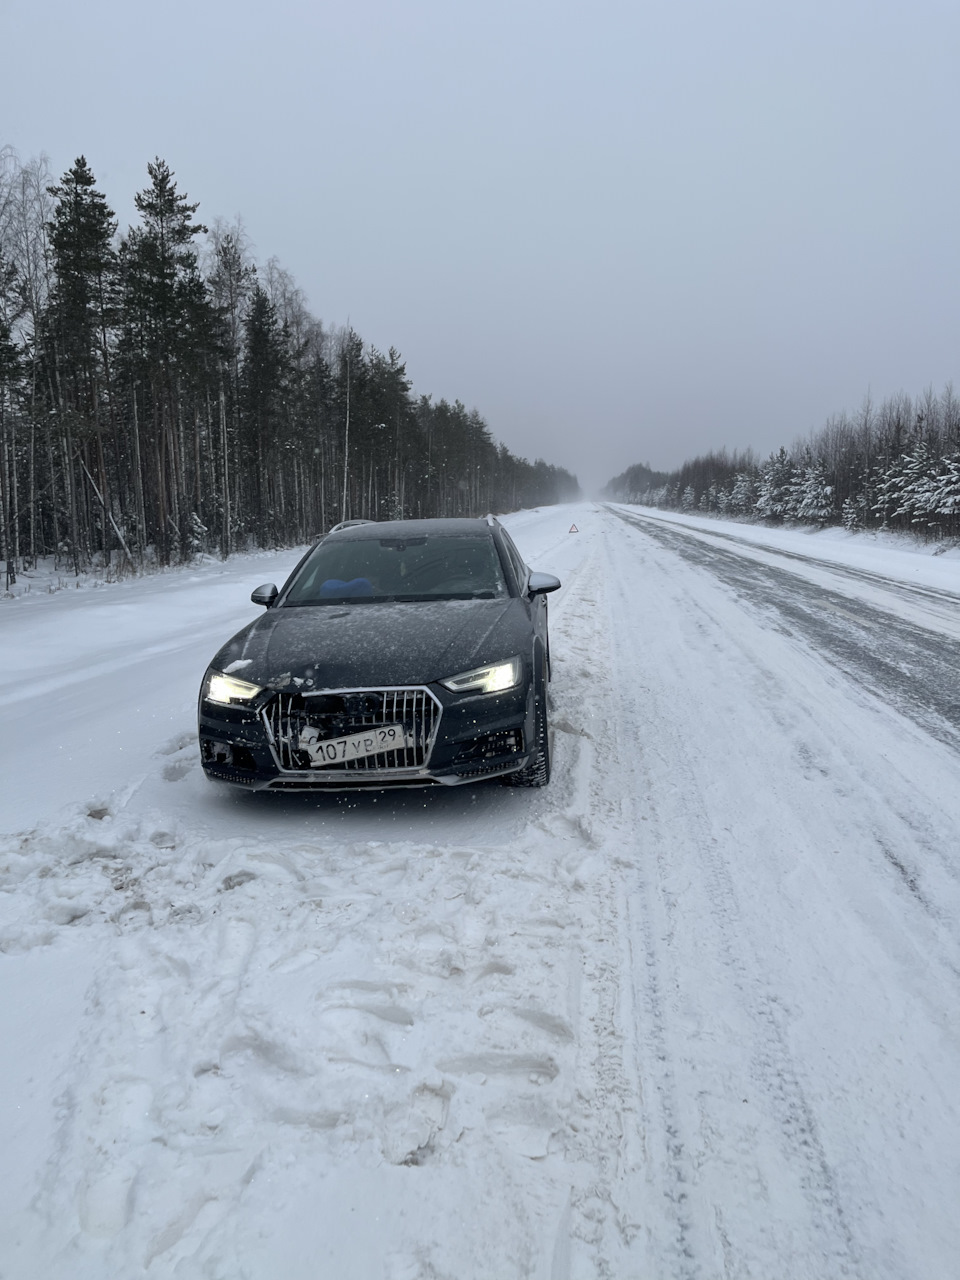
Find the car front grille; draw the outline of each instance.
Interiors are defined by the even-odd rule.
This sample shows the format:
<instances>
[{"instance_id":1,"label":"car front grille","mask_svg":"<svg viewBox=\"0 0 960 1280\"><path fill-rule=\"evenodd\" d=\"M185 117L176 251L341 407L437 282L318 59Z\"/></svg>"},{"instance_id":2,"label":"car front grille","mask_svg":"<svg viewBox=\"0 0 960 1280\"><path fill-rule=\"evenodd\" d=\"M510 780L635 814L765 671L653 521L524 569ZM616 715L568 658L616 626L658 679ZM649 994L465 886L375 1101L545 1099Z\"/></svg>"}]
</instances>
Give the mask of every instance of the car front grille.
<instances>
[{"instance_id":1,"label":"car front grille","mask_svg":"<svg viewBox=\"0 0 960 1280\"><path fill-rule=\"evenodd\" d=\"M309 695L278 693L261 713L281 770L292 772L366 773L415 769L426 765L437 732L441 706L425 686L374 690L346 690ZM318 730L322 740L337 738L372 728L401 723L411 745L370 756L313 766L308 754L299 747L300 734L308 728Z\"/></svg>"}]
</instances>

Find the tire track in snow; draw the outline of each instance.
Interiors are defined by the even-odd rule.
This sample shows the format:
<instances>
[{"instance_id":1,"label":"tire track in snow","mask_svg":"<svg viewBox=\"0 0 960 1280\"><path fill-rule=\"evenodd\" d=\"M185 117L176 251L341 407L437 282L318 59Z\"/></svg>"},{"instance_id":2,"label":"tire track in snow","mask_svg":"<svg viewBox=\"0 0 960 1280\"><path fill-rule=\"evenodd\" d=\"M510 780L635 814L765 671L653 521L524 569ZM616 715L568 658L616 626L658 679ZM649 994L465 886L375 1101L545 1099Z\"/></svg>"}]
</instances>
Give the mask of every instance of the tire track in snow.
<instances>
[{"instance_id":1,"label":"tire track in snow","mask_svg":"<svg viewBox=\"0 0 960 1280\"><path fill-rule=\"evenodd\" d=\"M662 527L654 520L633 519L614 509L620 519L726 585L763 616L772 617L795 644L806 645L856 682L869 698L877 698L951 749L960 751L960 705L953 643L944 637L855 600L846 599L797 577L723 552L715 560L709 547L702 556L694 539L668 532L664 538L657 536ZM875 845L914 900L936 922L947 949L955 954L949 966L954 977L960 972L960 921L953 906L939 906L924 886L931 862L960 889L960 865L953 856L954 842L933 826L929 814L910 796L897 794L886 797L904 828L915 834L924 854L922 863L890 848L887 837L876 831ZM798 621L795 627L782 628L782 617ZM791 730L787 717L778 717L785 733ZM829 615L825 621L819 607L825 605Z\"/></svg>"},{"instance_id":2,"label":"tire track in snow","mask_svg":"<svg viewBox=\"0 0 960 1280\"><path fill-rule=\"evenodd\" d=\"M608 660L611 740L604 759L599 760L595 784L602 795L615 777L623 790L622 836L625 847L636 855L637 881L631 884L628 870L619 888L617 920L623 964L622 977L629 995L620 1012L619 1029L634 1077L633 1091L637 1101L635 1120L638 1157L624 1171L620 1197L634 1200L631 1216L641 1233L647 1256L645 1272L670 1275L678 1280L695 1280L703 1274L703 1251L699 1243L689 1191L693 1178L669 1031L668 988L674 983L661 945L665 927L657 909L655 871L647 863L650 841L641 836L647 817L636 797L648 793L635 767L640 748L633 729L637 717L628 692L635 683L627 674L635 671L636 652L624 652L613 600L606 599L603 614L606 634L611 638ZM639 785L623 786L625 775ZM609 567L611 547L608 540L605 557ZM623 578L617 578L621 589L630 590Z\"/></svg>"},{"instance_id":3,"label":"tire track in snow","mask_svg":"<svg viewBox=\"0 0 960 1280\"><path fill-rule=\"evenodd\" d=\"M751 1248L784 1275L848 1276L860 1274L857 1252L818 1133L815 1117L781 1027L782 1013L763 976L763 964L752 947L723 848L713 839L709 807L667 704L667 686L656 687L661 674L651 670L645 689L624 677L635 666L640 637L633 635L633 649L625 649L626 621L613 608L609 630L619 641L614 676L621 691L620 762L633 764L634 830L650 832L642 844L640 885L628 898L631 942L639 942L639 964L632 965L638 1006L642 1012L639 1065L645 1080L652 1080L660 1114L650 1123L650 1138L656 1140L660 1190L669 1210L673 1234L658 1247L669 1250L670 1274L690 1278L716 1274L716 1254L723 1254L723 1274L754 1274ZM749 1181L750 1177L783 1178L785 1168L801 1189L807 1206L807 1234L792 1261L764 1242L761 1223L753 1240L732 1241L718 1203L711 1222L699 1174L698 1137L710 1119L711 1098L690 1095L704 1064L697 1061L698 1046L687 1042L686 1021L703 1013L684 1013L691 973L674 934L684 927L676 912L677 864L685 861L697 884L685 887L685 915L695 911L703 964L716 957L726 976L711 979L738 1007L751 1044L744 1056L752 1077L750 1120L779 1132L781 1152L764 1171L749 1140L749 1126L715 1106L717 1131L734 1149L723 1154L731 1177ZM641 582L636 561L629 563L619 540L611 539L610 560L625 595ZM663 571L654 558L642 561L647 578L646 600L660 588ZM643 737L642 726L652 726L659 739L652 743Z\"/></svg>"},{"instance_id":4,"label":"tire track in snow","mask_svg":"<svg viewBox=\"0 0 960 1280\"><path fill-rule=\"evenodd\" d=\"M632 746L616 694L625 667L611 636L609 549L601 531L601 546L581 572L558 631L566 656L560 675L566 686L570 720L591 735L591 758L582 778L584 791L571 802L589 833L596 827L606 872L597 890L597 934L592 940L592 966L586 975L598 1033L594 1088L600 1104L598 1121L589 1139L598 1173L585 1194L573 1194L571 1232L587 1248L594 1275L615 1280L628 1275L669 1275L677 1280L694 1280L699 1273L691 1239L691 1222L684 1185L687 1177L677 1121L679 1106L666 1034L660 959L647 928L638 928L629 883L636 871L637 813L631 796L610 782L619 775Z\"/></svg>"},{"instance_id":5,"label":"tire track in snow","mask_svg":"<svg viewBox=\"0 0 960 1280\"><path fill-rule=\"evenodd\" d=\"M606 674L609 668L609 639L603 632L603 559L595 549L568 582L562 606L553 625L558 658L554 713L555 735L571 740L560 775L554 777L549 796L563 795L561 812L543 817L545 831L566 826L594 852L585 869L591 886L591 916L584 920L584 969L580 995L582 1032L578 1047L578 1134L569 1151L592 1172L586 1182L572 1187L569 1213L558 1229L558 1256L564 1259L563 1268L552 1270L550 1280L566 1280L571 1274L613 1280L632 1274L643 1222L632 1187L640 1181L643 1162L642 1104L638 1093L630 1037L624 1038L624 1028L634 1026L627 956L624 951L623 905L618 885L624 866L620 839L609 839L610 827L618 834L623 824L623 800L598 785L598 777L607 764L606 740L614 733Z\"/></svg>"},{"instance_id":6,"label":"tire track in snow","mask_svg":"<svg viewBox=\"0 0 960 1280\"><path fill-rule=\"evenodd\" d=\"M818 1240L824 1244L824 1254L810 1260L820 1276L862 1275L858 1251L845 1215L837 1183L820 1138L819 1127L784 1032L789 1014L761 976L764 967L753 945L727 863L707 831L701 830L698 839L703 853L705 896L710 904L718 948L729 973L731 984L756 1033L753 1049L754 1081L762 1091L769 1111L779 1124L791 1156L798 1157L799 1181Z\"/></svg>"}]
</instances>

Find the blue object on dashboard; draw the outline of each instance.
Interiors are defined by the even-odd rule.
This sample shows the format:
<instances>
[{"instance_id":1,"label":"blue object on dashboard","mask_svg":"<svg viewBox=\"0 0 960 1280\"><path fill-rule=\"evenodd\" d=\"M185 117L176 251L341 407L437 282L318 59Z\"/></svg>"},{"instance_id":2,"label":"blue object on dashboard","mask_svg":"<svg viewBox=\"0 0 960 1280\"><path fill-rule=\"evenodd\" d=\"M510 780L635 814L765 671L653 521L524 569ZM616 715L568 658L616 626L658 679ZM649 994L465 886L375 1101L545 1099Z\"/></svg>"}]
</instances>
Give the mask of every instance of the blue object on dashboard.
<instances>
[{"instance_id":1,"label":"blue object on dashboard","mask_svg":"<svg viewBox=\"0 0 960 1280\"><path fill-rule=\"evenodd\" d=\"M374 594L373 586L368 579L360 577L347 581L332 579L327 580L321 584L319 591L321 597L368 597Z\"/></svg>"}]
</instances>

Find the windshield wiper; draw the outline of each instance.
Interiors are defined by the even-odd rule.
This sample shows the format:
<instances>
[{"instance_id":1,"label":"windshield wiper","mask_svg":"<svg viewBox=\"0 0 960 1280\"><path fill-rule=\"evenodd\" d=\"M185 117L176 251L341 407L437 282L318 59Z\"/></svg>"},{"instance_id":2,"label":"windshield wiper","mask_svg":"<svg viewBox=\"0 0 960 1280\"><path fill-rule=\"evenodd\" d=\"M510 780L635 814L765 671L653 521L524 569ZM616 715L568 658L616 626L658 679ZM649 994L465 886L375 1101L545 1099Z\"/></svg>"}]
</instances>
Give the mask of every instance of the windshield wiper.
<instances>
[{"instance_id":1,"label":"windshield wiper","mask_svg":"<svg viewBox=\"0 0 960 1280\"><path fill-rule=\"evenodd\" d=\"M479 592L451 592L412 594L398 594L386 598L390 600L400 602L462 601L478 599L492 599L496 598L494 591L483 591Z\"/></svg>"}]
</instances>

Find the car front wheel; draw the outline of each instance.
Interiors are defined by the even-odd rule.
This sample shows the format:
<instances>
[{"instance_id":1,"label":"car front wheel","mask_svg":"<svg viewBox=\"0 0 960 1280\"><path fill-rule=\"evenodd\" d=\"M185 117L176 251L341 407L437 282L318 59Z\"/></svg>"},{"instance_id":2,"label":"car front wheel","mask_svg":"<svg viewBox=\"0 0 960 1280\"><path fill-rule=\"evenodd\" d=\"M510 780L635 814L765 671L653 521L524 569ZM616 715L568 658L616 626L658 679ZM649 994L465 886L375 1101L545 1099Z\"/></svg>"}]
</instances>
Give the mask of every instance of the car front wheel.
<instances>
[{"instance_id":1,"label":"car front wheel","mask_svg":"<svg viewBox=\"0 0 960 1280\"><path fill-rule=\"evenodd\" d=\"M551 770L547 702L545 681L541 678L536 697L535 736L534 752L529 761L522 769L503 778L503 782L508 785L522 787L542 787L548 785Z\"/></svg>"}]
</instances>

